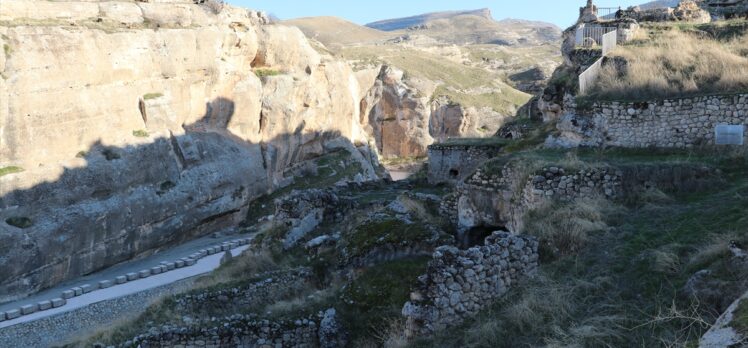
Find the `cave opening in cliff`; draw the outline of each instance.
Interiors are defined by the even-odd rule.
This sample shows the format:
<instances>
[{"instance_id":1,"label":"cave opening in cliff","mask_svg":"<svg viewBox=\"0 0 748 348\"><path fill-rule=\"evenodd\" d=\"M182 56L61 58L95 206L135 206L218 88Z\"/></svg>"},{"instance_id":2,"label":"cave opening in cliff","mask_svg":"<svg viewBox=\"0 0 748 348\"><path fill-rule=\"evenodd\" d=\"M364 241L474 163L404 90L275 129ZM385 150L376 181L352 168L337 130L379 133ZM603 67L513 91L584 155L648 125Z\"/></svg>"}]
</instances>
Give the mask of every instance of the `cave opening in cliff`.
<instances>
[{"instance_id":1,"label":"cave opening in cliff","mask_svg":"<svg viewBox=\"0 0 748 348\"><path fill-rule=\"evenodd\" d=\"M455 178L459 177L459 171L456 169L450 169L449 174L451 178Z\"/></svg>"},{"instance_id":2,"label":"cave opening in cliff","mask_svg":"<svg viewBox=\"0 0 748 348\"><path fill-rule=\"evenodd\" d=\"M505 227L501 226L482 225L476 226L464 232L457 238L460 249L467 249L476 246L482 246L486 238L490 236L497 231L506 231Z\"/></svg>"}]
</instances>

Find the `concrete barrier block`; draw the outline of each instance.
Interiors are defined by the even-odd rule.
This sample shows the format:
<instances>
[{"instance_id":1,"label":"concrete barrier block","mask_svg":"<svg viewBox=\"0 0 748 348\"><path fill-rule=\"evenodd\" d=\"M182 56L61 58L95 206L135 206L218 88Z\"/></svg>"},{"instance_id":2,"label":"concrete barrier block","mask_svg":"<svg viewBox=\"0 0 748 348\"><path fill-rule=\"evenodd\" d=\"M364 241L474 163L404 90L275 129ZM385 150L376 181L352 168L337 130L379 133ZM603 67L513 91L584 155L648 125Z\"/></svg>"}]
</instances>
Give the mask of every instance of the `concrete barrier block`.
<instances>
[{"instance_id":1,"label":"concrete barrier block","mask_svg":"<svg viewBox=\"0 0 748 348\"><path fill-rule=\"evenodd\" d=\"M133 272L129 273L127 273L126 276L127 280L130 281L135 280L139 278L139 275L137 273Z\"/></svg>"},{"instance_id":2,"label":"concrete barrier block","mask_svg":"<svg viewBox=\"0 0 748 348\"><path fill-rule=\"evenodd\" d=\"M197 261L193 259L189 259L185 261L185 265L187 266L191 266L195 264L196 262Z\"/></svg>"},{"instance_id":3,"label":"concrete barrier block","mask_svg":"<svg viewBox=\"0 0 748 348\"><path fill-rule=\"evenodd\" d=\"M176 262L175 260L175 267L177 268L181 268L185 266L185 261L181 260L177 260Z\"/></svg>"},{"instance_id":4,"label":"concrete barrier block","mask_svg":"<svg viewBox=\"0 0 748 348\"><path fill-rule=\"evenodd\" d=\"M151 275L151 271L149 270L141 270L139 273L139 277L142 278L146 278L150 276Z\"/></svg>"},{"instance_id":5,"label":"concrete barrier block","mask_svg":"<svg viewBox=\"0 0 748 348\"><path fill-rule=\"evenodd\" d=\"M29 304L21 307L21 315L28 315L34 313L39 309L37 304Z\"/></svg>"},{"instance_id":6,"label":"concrete barrier block","mask_svg":"<svg viewBox=\"0 0 748 348\"><path fill-rule=\"evenodd\" d=\"M230 248L233 249L237 248L239 246L238 243L233 242L231 243L230 244Z\"/></svg>"},{"instance_id":7,"label":"concrete barrier block","mask_svg":"<svg viewBox=\"0 0 748 348\"><path fill-rule=\"evenodd\" d=\"M158 267L162 268L161 269L161 273L169 272L167 271L169 270L168 267L166 265L162 265Z\"/></svg>"},{"instance_id":8,"label":"concrete barrier block","mask_svg":"<svg viewBox=\"0 0 748 348\"><path fill-rule=\"evenodd\" d=\"M51 300L51 303L53 308L57 308L65 305L66 304L66 300L62 298L55 298Z\"/></svg>"},{"instance_id":9,"label":"concrete barrier block","mask_svg":"<svg viewBox=\"0 0 748 348\"><path fill-rule=\"evenodd\" d=\"M4 312L0 312L0 322L2 322L6 320L6 313Z\"/></svg>"},{"instance_id":10,"label":"concrete barrier block","mask_svg":"<svg viewBox=\"0 0 748 348\"><path fill-rule=\"evenodd\" d=\"M52 308L52 304L51 301L42 301L37 303L38 307L40 311L48 310L48 309Z\"/></svg>"},{"instance_id":11,"label":"concrete barrier block","mask_svg":"<svg viewBox=\"0 0 748 348\"><path fill-rule=\"evenodd\" d=\"M215 253L215 249L212 247L205 249L207 250L207 254L210 255L216 254Z\"/></svg>"},{"instance_id":12,"label":"concrete barrier block","mask_svg":"<svg viewBox=\"0 0 748 348\"><path fill-rule=\"evenodd\" d=\"M221 247L221 251L225 251L229 250L230 246L227 244L223 244Z\"/></svg>"},{"instance_id":13,"label":"concrete barrier block","mask_svg":"<svg viewBox=\"0 0 748 348\"><path fill-rule=\"evenodd\" d=\"M105 289L113 286L114 285L112 281L110 280L103 280L98 283L99 289Z\"/></svg>"},{"instance_id":14,"label":"concrete barrier block","mask_svg":"<svg viewBox=\"0 0 748 348\"><path fill-rule=\"evenodd\" d=\"M94 289L92 285L88 284L85 284L81 286L81 290L82 289L84 294L92 292Z\"/></svg>"},{"instance_id":15,"label":"concrete barrier block","mask_svg":"<svg viewBox=\"0 0 748 348\"><path fill-rule=\"evenodd\" d=\"M206 249L202 249L198 251L198 254L201 256L199 257L203 257L207 256L207 251Z\"/></svg>"},{"instance_id":16,"label":"concrete barrier block","mask_svg":"<svg viewBox=\"0 0 748 348\"><path fill-rule=\"evenodd\" d=\"M155 275L162 273L162 270L160 266L156 266L158 267L152 267L150 270L150 274Z\"/></svg>"},{"instance_id":17,"label":"concrete barrier block","mask_svg":"<svg viewBox=\"0 0 748 348\"><path fill-rule=\"evenodd\" d=\"M176 268L176 267L174 262L169 262L166 264L165 265L168 271L173 270Z\"/></svg>"},{"instance_id":18,"label":"concrete barrier block","mask_svg":"<svg viewBox=\"0 0 748 348\"><path fill-rule=\"evenodd\" d=\"M115 278L115 283L118 284L122 284L127 282L127 276L119 276Z\"/></svg>"},{"instance_id":19,"label":"concrete barrier block","mask_svg":"<svg viewBox=\"0 0 748 348\"><path fill-rule=\"evenodd\" d=\"M80 287L73 287L75 288L70 289L74 291L74 295L77 296L79 296L83 294L83 289Z\"/></svg>"},{"instance_id":20,"label":"concrete barrier block","mask_svg":"<svg viewBox=\"0 0 748 348\"><path fill-rule=\"evenodd\" d=\"M10 320L18 318L21 316L21 311L18 309L13 309L15 310L10 310L5 312L5 314L8 320Z\"/></svg>"},{"instance_id":21,"label":"concrete barrier block","mask_svg":"<svg viewBox=\"0 0 748 348\"><path fill-rule=\"evenodd\" d=\"M62 292L62 298L65 299L69 299L74 297L75 295L75 294L74 290L67 290Z\"/></svg>"}]
</instances>

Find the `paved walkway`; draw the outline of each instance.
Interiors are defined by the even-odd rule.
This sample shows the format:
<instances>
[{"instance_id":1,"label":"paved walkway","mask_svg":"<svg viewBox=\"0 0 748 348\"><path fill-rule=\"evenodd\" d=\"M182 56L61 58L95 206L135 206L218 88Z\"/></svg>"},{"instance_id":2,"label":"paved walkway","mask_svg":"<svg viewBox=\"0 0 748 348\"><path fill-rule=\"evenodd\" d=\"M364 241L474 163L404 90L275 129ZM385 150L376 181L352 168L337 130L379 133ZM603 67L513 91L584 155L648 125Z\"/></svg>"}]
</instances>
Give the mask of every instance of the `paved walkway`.
<instances>
[{"instance_id":1,"label":"paved walkway","mask_svg":"<svg viewBox=\"0 0 748 348\"><path fill-rule=\"evenodd\" d=\"M69 299L64 306L34 313L11 320L0 322L0 329L70 311L96 303L144 291L185 279L211 272L220 266L220 261L224 253L220 252L197 260L195 265L173 270L168 272L132 281L105 289L98 290ZM64 284L19 301L4 304L0 306L0 311L5 311L40 301L60 296L63 291L84 284L97 284L101 280L110 280L120 275L156 266L162 261L180 259L207 247L236 239L247 238L249 235L235 235L219 238L204 237L143 259L117 265L97 273ZM244 245L231 250L233 256L237 256L250 246Z\"/></svg>"}]
</instances>

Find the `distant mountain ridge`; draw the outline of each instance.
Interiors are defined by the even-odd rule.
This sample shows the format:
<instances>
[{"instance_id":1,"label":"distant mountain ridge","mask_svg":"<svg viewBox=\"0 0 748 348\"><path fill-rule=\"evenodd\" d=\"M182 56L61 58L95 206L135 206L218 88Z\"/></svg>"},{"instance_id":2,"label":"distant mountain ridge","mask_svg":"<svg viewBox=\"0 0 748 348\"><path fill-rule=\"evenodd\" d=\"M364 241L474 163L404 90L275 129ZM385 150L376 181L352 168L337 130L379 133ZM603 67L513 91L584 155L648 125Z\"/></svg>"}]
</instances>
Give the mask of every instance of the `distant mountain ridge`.
<instances>
[{"instance_id":1,"label":"distant mountain ridge","mask_svg":"<svg viewBox=\"0 0 748 348\"><path fill-rule=\"evenodd\" d=\"M482 17L486 19L493 20L491 12L487 7L482 9L463 11L456 11L436 12L407 17L383 20L370 23L364 26L384 31L392 31L409 28L425 24L430 21L441 19L446 19L464 15L468 15Z\"/></svg>"},{"instance_id":2,"label":"distant mountain ridge","mask_svg":"<svg viewBox=\"0 0 748 348\"><path fill-rule=\"evenodd\" d=\"M676 7L682 1L680 0L655 0L657 1L653 1L639 5L640 8L645 10L648 9L662 8L669 7Z\"/></svg>"}]
</instances>

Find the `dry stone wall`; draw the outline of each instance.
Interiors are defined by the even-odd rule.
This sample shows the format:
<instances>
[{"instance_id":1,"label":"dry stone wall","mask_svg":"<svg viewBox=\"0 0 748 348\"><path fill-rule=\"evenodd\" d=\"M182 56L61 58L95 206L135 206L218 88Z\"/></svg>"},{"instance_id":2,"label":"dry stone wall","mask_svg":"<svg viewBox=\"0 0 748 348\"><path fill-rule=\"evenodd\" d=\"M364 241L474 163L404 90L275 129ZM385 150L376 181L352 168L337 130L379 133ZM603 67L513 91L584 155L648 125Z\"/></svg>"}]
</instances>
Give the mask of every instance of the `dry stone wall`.
<instances>
[{"instance_id":1,"label":"dry stone wall","mask_svg":"<svg viewBox=\"0 0 748 348\"><path fill-rule=\"evenodd\" d=\"M685 148L700 145L713 145L715 141L715 126L724 124L745 126L748 122L748 94L709 96L634 103L624 102L598 102L588 111L582 111L571 104L567 110L573 110L560 118L557 127L562 133L560 137L547 143L552 146L589 146L650 147Z\"/></svg>"},{"instance_id":2,"label":"dry stone wall","mask_svg":"<svg viewBox=\"0 0 748 348\"><path fill-rule=\"evenodd\" d=\"M428 172L428 179L431 184L438 184L443 183L456 184L464 179L474 172L476 168L491 158L495 157L500 152L500 148L491 146L448 145L440 144L430 145L428 152L429 159Z\"/></svg>"},{"instance_id":3,"label":"dry stone wall","mask_svg":"<svg viewBox=\"0 0 748 348\"><path fill-rule=\"evenodd\" d=\"M405 304L402 313L406 320L406 335L411 336L433 333L458 324L468 317L474 315L483 308L505 294L509 288L523 277L534 274L538 266L538 242L534 237L519 236L497 231L485 240L485 245L464 250L449 246L437 248L429 265L427 273L419 278L420 286L411 293L411 300Z\"/></svg>"},{"instance_id":4,"label":"dry stone wall","mask_svg":"<svg viewBox=\"0 0 748 348\"><path fill-rule=\"evenodd\" d=\"M332 348L345 346L336 312L333 308L309 317L296 320L283 320L273 321L265 319L261 319L254 315L236 315L226 318L213 318L196 322L188 326L163 326L159 328L153 328L147 333L141 334L122 344L118 347L139 347L143 348L158 347L162 348L171 347L235 347L239 348L272 347L311 347Z\"/></svg>"}]
</instances>

